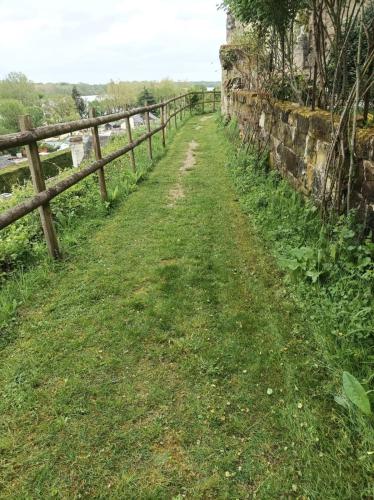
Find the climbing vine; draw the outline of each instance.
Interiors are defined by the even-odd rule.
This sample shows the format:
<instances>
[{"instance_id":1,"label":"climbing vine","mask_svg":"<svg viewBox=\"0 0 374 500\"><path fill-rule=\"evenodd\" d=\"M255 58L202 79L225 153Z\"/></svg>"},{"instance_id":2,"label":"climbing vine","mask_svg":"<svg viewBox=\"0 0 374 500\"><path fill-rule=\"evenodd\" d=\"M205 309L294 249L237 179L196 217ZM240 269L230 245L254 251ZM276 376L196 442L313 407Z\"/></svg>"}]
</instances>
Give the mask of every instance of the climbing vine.
<instances>
[{"instance_id":1,"label":"climbing vine","mask_svg":"<svg viewBox=\"0 0 374 500\"><path fill-rule=\"evenodd\" d=\"M224 0L222 7L231 12L244 26L235 42L242 44L249 60L250 75L243 87L268 92L275 98L296 101L301 105L328 110L331 114L332 138L326 165L323 192L323 213L327 215L345 210L350 211L353 188L356 176L356 139L358 126L371 126L373 122L371 111L374 107L374 0ZM296 45L304 40L307 53L303 54L306 67L296 64Z\"/></svg>"}]
</instances>

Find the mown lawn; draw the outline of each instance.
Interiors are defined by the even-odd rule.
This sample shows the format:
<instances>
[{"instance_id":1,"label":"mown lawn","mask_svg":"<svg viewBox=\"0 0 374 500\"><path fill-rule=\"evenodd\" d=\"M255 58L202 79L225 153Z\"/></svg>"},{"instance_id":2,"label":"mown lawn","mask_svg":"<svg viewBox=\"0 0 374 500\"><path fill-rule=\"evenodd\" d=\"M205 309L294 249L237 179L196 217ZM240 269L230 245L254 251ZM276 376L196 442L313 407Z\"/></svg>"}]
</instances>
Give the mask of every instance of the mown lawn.
<instances>
[{"instance_id":1,"label":"mown lawn","mask_svg":"<svg viewBox=\"0 0 374 500\"><path fill-rule=\"evenodd\" d=\"M283 284L282 277L247 217L242 213L225 166L230 145L211 116L193 117L176 135L168 153L137 191L62 264L50 267L40 280L25 275L23 284L36 290L20 310L20 318L9 333L11 341L1 351L0 370L0 497L5 498L130 498L138 499L195 498L268 498L354 499L369 494L369 481L345 429L339 425L339 409L324 388L324 378L329 376L320 365L306 326ZM194 165L184 165L193 140L197 142Z\"/></svg>"}]
</instances>

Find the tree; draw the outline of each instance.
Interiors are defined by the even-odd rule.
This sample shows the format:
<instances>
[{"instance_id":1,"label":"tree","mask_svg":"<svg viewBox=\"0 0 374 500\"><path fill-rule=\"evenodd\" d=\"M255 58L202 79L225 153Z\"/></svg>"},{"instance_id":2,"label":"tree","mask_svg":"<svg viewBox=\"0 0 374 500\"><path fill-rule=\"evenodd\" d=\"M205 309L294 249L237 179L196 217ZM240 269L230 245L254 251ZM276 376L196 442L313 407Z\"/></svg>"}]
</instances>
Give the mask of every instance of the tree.
<instances>
[{"instance_id":1,"label":"tree","mask_svg":"<svg viewBox=\"0 0 374 500\"><path fill-rule=\"evenodd\" d=\"M26 109L26 114L30 114L32 121L34 127L38 127L44 124L44 115L43 110L41 104L37 104L39 105L27 106Z\"/></svg>"},{"instance_id":2,"label":"tree","mask_svg":"<svg viewBox=\"0 0 374 500\"><path fill-rule=\"evenodd\" d=\"M232 11L236 18L245 23L251 23L261 29L275 28L278 33L283 39L287 30L299 11L307 6L307 0L224 0L223 7Z\"/></svg>"},{"instance_id":3,"label":"tree","mask_svg":"<svg viewBox=\"0 0 374 500\"><path fill-rule=\"evenodd\" d=\"M66 96L63 95L59 96L53 96L43 101L43 111L45 120L48 124L59 123L78 119L79 117L74 100L71 96Z\"/></svg>"},{"instance_id":4,"label":"tree","mask_svg":"<svg viewBox=\"0 0 374 500\"><path fill-rule=\"evenodd\" d=\"M2 99L0 102L0 134L4 134L11 133L15 132L19 130L19 117L27 113L26 107L18 100L14 99Z\"/></svg>"},{"instance_id":5,"label":"tree","mask_svg":"<svg viewBox=\"0 0 374 500\"><path fill-rule=\"evenodd\" d=\"M158 82L153 83L150 87L152 93L156 100L156 101L160 102L162 99L166 99L185 91L187 91L188 86L178 83L166 78Z\"/></svg>"},{"instance_id":6,"label":"tree","mask_svg":"<svg viewBox=\"0 0 374 500\"><path fill-rule=\"evenodd\" d=\"M34 83L29 80L23 73L16 72L12 72L7 75L3 80L0 80L0 99L13 99L18 101L27 106L38 105L39 97L36 89Z\"/></svg>"},{"instance_id":7,"label":"tree","mask_svg":"<svg viewBox=\"0 0 374 500\"><path fill-rule=\"evenodd\" d=\"M139 95L137 101L137 105L140 106L150 106L156 104L156 101L152 93L145 86L142 91Z\"/></svg>"},{"instance_id":8,"label":"tree","mask_svg":"<svg viewBox=\"0 0 374 500\"><path fill-rule=\"evenodd\" d=\"M111 81L107 86L107 92L109 99L112 103L109 107L116 111L120 111L126 108L132 107L136 104L137 96L141 89L141 84L138 82L117 82Z\"/></svg>"},{"instance_id":9,"label":"tree","mask_svg":"<svg viewBox=\"0 0 374 500\"><path fill-rule=\"evenodd\" d=\"M72 90L72 97L75 103L76 108L81 118L84 118L87 114L86 105L78 90L77 89L75 85Z\"/></svg>"}]
</instances>

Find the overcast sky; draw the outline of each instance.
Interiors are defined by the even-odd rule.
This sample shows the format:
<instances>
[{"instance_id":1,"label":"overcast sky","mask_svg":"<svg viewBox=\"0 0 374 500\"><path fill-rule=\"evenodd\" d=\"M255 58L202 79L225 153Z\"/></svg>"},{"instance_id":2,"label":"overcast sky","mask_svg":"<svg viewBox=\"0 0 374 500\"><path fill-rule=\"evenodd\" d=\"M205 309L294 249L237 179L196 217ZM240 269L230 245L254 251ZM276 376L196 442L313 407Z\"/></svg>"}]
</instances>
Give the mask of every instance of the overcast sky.
<instances>
[{"instance_id":1,"label":"overcast sky","mask_svg":"<svg viewBox=\"0 0 374 500\"><path fill-rule=\"evenodd\" d=\"M179 80L220 80L219 47L225 40L225 16L223 11L217 11L218 0L0 0L0 78L12 71L23 71L31 80L39 82L58 81L104 83L110 80L156 80L167 77Z\"/></svg>"}]
</instances>

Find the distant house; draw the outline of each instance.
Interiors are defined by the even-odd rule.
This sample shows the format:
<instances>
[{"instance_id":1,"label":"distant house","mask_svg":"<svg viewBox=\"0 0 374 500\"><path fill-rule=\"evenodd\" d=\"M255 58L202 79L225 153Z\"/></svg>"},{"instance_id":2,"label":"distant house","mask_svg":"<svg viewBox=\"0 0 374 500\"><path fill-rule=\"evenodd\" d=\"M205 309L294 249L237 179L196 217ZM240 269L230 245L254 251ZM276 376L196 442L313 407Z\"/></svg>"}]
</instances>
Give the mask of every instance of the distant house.
<instances>
[{"instance_id":1,"label":"distant house","mask_svg":"<svg viewBox=\"0 0 374 500\"><path fill-rule=\"evenodd\" d=\"M145 126L145 118L143 114L137 114L131 117L130 118L130 123L131 129L135 129L142 126ZM149 113L150 121L152 122L158 120L157 116L152 113ZM126 131L126 121L124 120L121 124L121 128Z\"/></svg>"},{"instance_id":2,"label":"distant house","mask_svg":"<svg viewBox=\"0 0 374 500\"><path fill-rule=\"evenodd\" d=\"M117 132L121 130L126 132L126 120L120 120L105 124L104 130L108 131ZM132 130L146 125L145 118L143 114L136 114L130 118L130 126ZM158 117L152 113L149 114L150 122L158 121Z\"/></svg>"},{"instance_id":3,"label":"distant house","mask_svg":"<svg viewBox=\"0 0 374 500\"><path fill-rule=\"evenodd\" d=\"M89 96L81 96L85 103L88 104L97 101L101 101L105 99L107 97L104 95L91 95Z\"/></svg>"}]
</instances>

